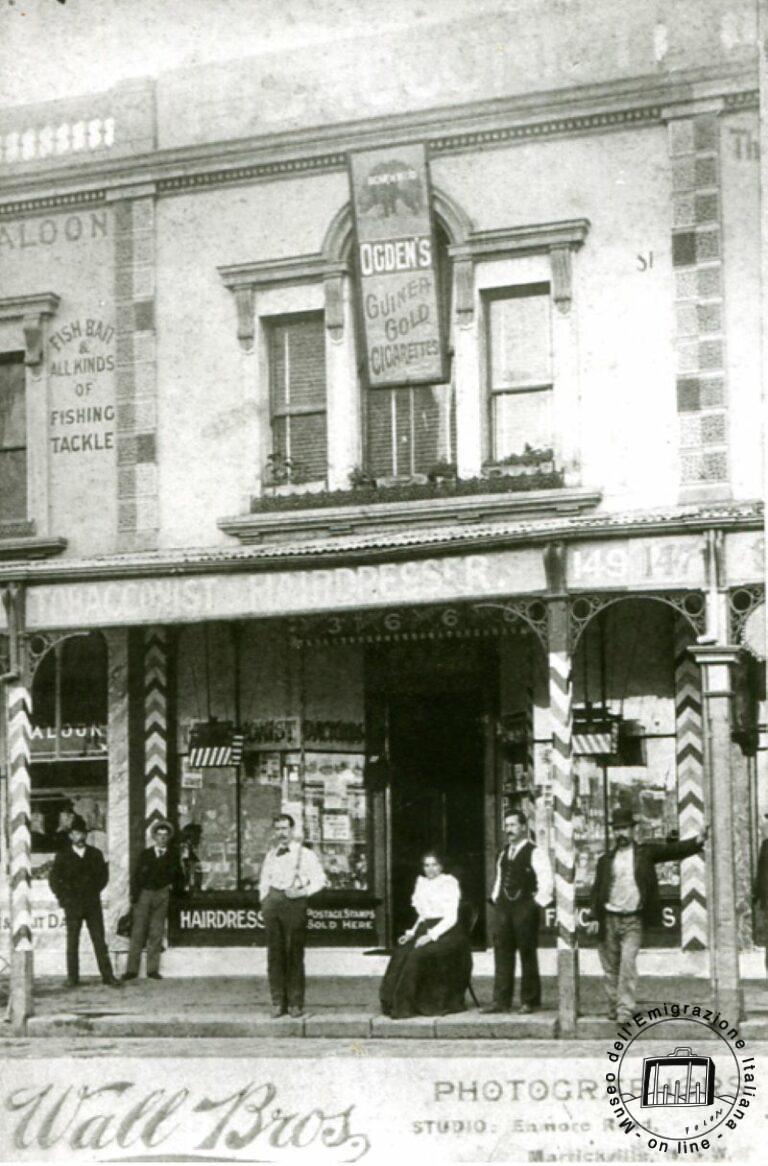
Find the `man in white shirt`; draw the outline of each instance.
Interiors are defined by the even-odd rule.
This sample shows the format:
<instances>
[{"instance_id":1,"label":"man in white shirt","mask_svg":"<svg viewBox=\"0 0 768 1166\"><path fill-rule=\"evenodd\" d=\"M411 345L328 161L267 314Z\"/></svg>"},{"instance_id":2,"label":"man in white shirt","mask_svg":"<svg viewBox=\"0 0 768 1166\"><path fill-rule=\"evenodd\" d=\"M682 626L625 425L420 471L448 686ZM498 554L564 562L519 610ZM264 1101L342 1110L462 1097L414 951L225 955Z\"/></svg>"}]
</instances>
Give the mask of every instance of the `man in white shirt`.
<instances>
[{"instance_id":1,"label":"man in white shirt","mask_svg":"<svg viewBox=\"0 0 768 1166\"><path fill-rule=\"evenodd\" d=\"M537 948L540 910L553 899L553 880L550 862L545 852L528 840L528 820L523 810L513 810L505 816L504 825L507 843L497 858L496 876L491 898L494 907L493 922L495 972L493 1003L481 1010L488 1013L507 1012L512 1010L516 957L520 953L521 971L520 1013L530 1013L541 1005L541 992Z\"/></svg>"},{"instance_id":2,"label":"man in white shirt","mask_svg":"<svg viewBox=\"0 0 768 1166\"><path fill-rule=\"evenodd\" d=\"M305 984L304 956L307 916L307 899L324 888L328 883L321 863L313 850L293 837L295 822L289 814L280 814L272 821L277 843L266 854L260 871L259 888L261 908L266 932L268 977L274 1018L284 1015L287 1010L291 1017L303 1016Z\"/></svg>"}]
</instances>

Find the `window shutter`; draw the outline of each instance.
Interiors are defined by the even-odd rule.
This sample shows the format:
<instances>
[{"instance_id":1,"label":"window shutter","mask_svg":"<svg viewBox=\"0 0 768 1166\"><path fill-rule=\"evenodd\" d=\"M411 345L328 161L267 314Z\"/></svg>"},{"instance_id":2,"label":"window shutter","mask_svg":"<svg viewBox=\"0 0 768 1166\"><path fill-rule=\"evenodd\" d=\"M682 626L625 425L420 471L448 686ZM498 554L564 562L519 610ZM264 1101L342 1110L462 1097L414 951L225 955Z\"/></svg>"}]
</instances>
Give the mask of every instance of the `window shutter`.
<instances>
[{"instance_id":1,"label":"window shutter","mask_svg":"<svg viewBox=\"0 0 768 1166\"><path fill-rule=\"evenodd\" d=\"M291 481L316 481L325 479L327 470L325 339L324 317L320 312L275 323L271 335L271 377L273 452L288 460L292 466Z\"/></svg>"},{"instance_id":2,"label":"window shutter","mask_svg":"<svg viewBox=\"0 0 768 1166\"><path fill-rule=\"evenodd\" d=\"M27 460L25 372L22 354L15 354L0 358L0 522L27 521Z\"/></svg>"}]
</instances>

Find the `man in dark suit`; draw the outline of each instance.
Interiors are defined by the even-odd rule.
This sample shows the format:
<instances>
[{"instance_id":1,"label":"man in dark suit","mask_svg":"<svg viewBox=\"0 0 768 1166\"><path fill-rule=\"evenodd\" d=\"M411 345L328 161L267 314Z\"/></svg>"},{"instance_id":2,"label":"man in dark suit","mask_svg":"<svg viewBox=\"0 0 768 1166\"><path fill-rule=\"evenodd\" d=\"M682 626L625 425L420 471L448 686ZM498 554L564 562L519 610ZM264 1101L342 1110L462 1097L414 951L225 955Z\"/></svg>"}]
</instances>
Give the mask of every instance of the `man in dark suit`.
<instances>
[{"instance_id":1,"label":"man in dark suit","mask_svg":"<svg viewBox=\"0 0 768 1166\"><path fill-rule=\"evenodd\" d=\"M157 980L163 979L160 972L160 959L171 890L180 893L184 890L185 878L179 855L170 845L174 830L169 822L162 820L155 823L151 830L152 844L140 854L131 884L131 901L133 908L133 920L127 965L123 980L132 980L138 977L141 953L145 945L147 950L147 977Z\"/></svg>"},{"instance_id":2,"label":"man in dark suit","mask_svg":"<svg viewBox=\"0 0 768 1166\"><path fill-rule=\"evenodd\" d=\"M73 814L69 829L68 844L60 848L54 860L49 879L51 889L64 911L67 931L67 985L73 987L79 983L79 941L82 924L87 926L103 982L110 986L120 986L115 977L106 945L104 923L100 894L108 882L108 868L100 850L85 843L87 825L81 817Z\"/></svg>"},{"instance_id":3,"label":"man in dark suit","mask_svg":"<svg viewBox=\"0 0 768 1166\"><path fill-rule=\"evenodd\" d=\"M541 1005L541 993L537 949L540 912L552 899L553 879L548 855L529 840L527 819L524 811L515 809L505 816L504 825L507 843L497 858L496 877L491 896L493 907L494 962L495 966L493 1002L481 1010L486 1013L509 1012L512 1008L516 958L519 951L521 966L520 1013L530 1013Z\"/></svg>"},{"instance_id":4,"label":"man in dark suit","mask_svg":"<svg viewBox=\"0 0 768 1166\"><path fill-rule=\"evenodd\" d=\"M763 919L765 946L765 961L766 971L768 975L768 814L765 814L763 820L765 833L760 847L755 878L753 886L753 900L763 913Z\"/></svg>"},{"instance_id":5,"label":"man in dark suit","mask_svg":"<svg viewBox=\"0 0 768 1166\"><path fill-rule=\"evenodd\" d=\"M612 819L613 848L598 859L591 899L591 929L597 929L599 937L599 955L604 973L610 1019L628 1020L636 1010L637 955L642 942L644 926L652 926L661 915L655 864L689 857L702 849L708 836L708 825L693 839L673 842L651 841L639 844L635 842L633 814L621 809L614 812Z\"/></svg>"}]
</instances>

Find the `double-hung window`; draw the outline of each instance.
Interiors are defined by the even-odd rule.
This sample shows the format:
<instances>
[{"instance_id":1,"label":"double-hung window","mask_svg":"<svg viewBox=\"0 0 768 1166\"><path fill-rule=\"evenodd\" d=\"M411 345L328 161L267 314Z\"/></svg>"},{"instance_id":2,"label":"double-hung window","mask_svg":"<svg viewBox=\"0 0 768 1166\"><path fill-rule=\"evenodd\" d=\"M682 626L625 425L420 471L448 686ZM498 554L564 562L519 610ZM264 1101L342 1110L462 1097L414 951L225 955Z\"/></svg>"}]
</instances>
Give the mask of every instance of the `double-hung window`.
<instances>
[{"instance_id":1,"label":"double-hung window","mask_svg":"<svg viewBox=\"0 0 768 1166\"><path fill-rule=\"evenodd\" d=\"M326 401L325 338L324 316L322 312L310 312L279 318L269 325L269 349L273 478L295 483L325 481L327 474L327 434Z\"/></svg>"},{"instance_id":2,"label":"double-hung window","mask_svg":"<svg viewBox=\"0 0 768 1166\"><path fill-rule=\"evenodd\" d=\"M0 354L0 523L9 524L27 521L27 457L25 367L23 361L23 353Z\"/></svg>"},{"instance_id":3,"label":"double-hung window","mask_svg":"<svg viewBox=\"0 0 768 1166\"><path fill-rule=\"evenodd\" d=\"M552 340L549 284L540 283L508 288L487 294L486 303L489 403L490 459L498 463L525 452L526 447L543 450L552 446Z\"/></svg>"}]
</instances>

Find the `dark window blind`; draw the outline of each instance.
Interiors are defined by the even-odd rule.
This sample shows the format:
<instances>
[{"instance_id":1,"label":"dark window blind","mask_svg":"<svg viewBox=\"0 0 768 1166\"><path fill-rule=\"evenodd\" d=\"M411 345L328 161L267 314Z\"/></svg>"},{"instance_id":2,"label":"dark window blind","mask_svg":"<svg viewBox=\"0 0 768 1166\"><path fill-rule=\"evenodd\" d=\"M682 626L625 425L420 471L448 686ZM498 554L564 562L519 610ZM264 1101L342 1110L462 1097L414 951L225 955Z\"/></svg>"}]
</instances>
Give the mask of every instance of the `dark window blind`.
<instances>
[{"instance_id":1,"label":"dark window blind","mask_svg":"<svg viewBox=\"0 0 768 1166\"><path fill-rule=\"evenodd\" d=\"M279 321L272 325L270 338L271 374L271 416L274 453L291 465L290 480L296 482L325 480L327 467L326 385L324 319L322 313L314 313Z\"/></svg>"},{"instance_id":2,"label":"dark window blind","mask_svg":"<svg viewBox=\"0 0 768 1166\"><path fill-rule=\"evenodd\" d=\"M27 517L27 459L25 377L23 353L0 355L0 522L26 521Z\"/></svg>"}]
</instances>

